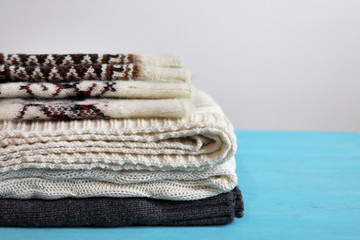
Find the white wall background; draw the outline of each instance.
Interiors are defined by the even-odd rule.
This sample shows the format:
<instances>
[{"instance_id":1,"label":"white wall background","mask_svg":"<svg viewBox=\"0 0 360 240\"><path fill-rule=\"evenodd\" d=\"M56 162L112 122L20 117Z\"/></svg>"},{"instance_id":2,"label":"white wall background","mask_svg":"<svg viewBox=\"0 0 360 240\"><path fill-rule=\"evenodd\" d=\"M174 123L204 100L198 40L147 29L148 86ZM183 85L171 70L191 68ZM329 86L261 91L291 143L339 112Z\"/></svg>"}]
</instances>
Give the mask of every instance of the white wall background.
<instances>
[{"instance_id":1,"label":"white wall background","mask_svg":"<svg viewBox=\"0 0 360 240\"><path fill-rule=\"evenodd\" d=\"M225 1L193 0L142 0L102 0L98 1L82 0L63 0L59 1L37 0L0 0L0 51L8 53L48 53L91 52L112 53L125 52L158 54L176 52L184 55L186 66L193 71L193 80L198 87L210 93L219 103L237 128L247 129L299 130L346 131L360 131L360 0L240 0Z\"/></svg>"}]
</instances>

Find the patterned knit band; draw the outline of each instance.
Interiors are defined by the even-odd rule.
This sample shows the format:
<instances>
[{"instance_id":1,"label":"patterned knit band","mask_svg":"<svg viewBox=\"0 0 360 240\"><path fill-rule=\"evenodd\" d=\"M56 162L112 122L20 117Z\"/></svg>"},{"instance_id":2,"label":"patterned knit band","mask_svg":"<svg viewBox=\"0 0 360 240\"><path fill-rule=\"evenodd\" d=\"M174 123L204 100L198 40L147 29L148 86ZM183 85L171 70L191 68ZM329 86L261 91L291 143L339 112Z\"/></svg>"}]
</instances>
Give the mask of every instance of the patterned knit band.
<instances>
[{"instance_id":1,"label":"patterned knit band","mask_svg":"<svg viewBox=\"0 0 360 240\"><path fill-rule=\"evenodd\" d=\"M66 98L77 99L100 97L111 98L127 98L150 99L181 98L190 98L194 89L190 83L152 82L140 81L107 81L83 80L78 82L67 82L53 83L43 82L39 83L15 82L4 83L0 84L0 98L35 98L58 99L62 99Z\"/></svg>"},{"instance_id":2,"label":"patterned knit band","mask_svg":"<svg viewBox=\"0 0 360 240\"><path fill-rule=\"evenodd\" d=\"M73 64L95 64L93 63L102 64L125 64L136 63L156 66L167 67L181 67L182 61L181 57L177 55L161 55L157 56L147 55L125 54L8 54L0 53L0 64L6 64L20 66L42 65L55 66Z\"/></svg>"},{"instance_id":3,"label":"patterned knit band","mask_svg":"<svg viewBox=\"0 0 360 240\"><path fill-rule=\"evenodd\" d=\"M10 65L0 65L0 82L17 81L21 81L40 82L44 81L49 82L74 81L78 81L83 79L88 80L136 80L159 81L163 81L186 82L190 80L190 72L184 69L172 68L164 68L133 64L126 64L122 65L114 64L73 64L75 65L51 66L26 66L26 67Z\"/></svg>"},{"instance_id":4,"label":"patterned knit band","mask_svg":"<svg viewBox=\"0 0 360 240\"><path fill-rule=\"evenodd\" d=\"M41 101L30 101L19 99L10 99L8 100L0 100L0 120L23 120L46 119L54 120L89 119L118 119L116 118L155 117L178 118L185 116L189 111L189 107L190 103L188 99L164 99L148 100L136 99L132 100L104 99L87 99L80 101L63 100Z\"/></svg>"}]
</instances>

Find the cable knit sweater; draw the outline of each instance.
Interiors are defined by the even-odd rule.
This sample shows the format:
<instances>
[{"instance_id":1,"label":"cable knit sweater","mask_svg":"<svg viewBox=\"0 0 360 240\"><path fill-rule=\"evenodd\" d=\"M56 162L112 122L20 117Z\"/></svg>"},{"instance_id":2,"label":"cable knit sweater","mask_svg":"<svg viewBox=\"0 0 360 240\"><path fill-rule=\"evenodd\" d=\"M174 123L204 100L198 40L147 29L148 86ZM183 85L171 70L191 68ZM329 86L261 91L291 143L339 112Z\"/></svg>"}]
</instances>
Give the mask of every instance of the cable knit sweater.
<instances>
[{"instance_id":1,"label":"cable knit sweater","mask_svg":"<svg viewBox=\"0 0 360 240\"><path fill-rule=\"evenodd\" d=\"M115 197L145 197L178 200L189 200L205 198L229 191L236 186L235 162L233 158L236 148L236 141L232 126L221 110L207 94L198 91L192 99L193 109L189 115L180 119L158 118L113 119L109 120L42 121L23 122L1 121L0 126L0 198L28 198L33 197L51 199L70 197L110 196Z\"/></svg>"}]
</instances>

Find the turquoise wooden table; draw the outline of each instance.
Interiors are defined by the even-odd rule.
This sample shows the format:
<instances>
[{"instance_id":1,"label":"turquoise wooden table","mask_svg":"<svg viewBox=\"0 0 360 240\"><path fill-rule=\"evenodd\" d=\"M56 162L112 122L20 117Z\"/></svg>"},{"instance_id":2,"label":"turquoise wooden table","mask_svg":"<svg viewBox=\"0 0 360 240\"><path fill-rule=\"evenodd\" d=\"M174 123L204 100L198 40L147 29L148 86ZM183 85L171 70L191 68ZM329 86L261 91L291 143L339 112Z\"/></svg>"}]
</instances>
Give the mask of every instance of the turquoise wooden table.
<instances>
[{"instance_id":1,"label":"turquoise wooden table","mask_svg":"<svg viewBox=\"0 0 360 240\"><path fill-rule=\"evenodd\" d=\"M100 228L61 228L44 229L0 228L0 240L22 239L49 239L53 240L74 239L78 240L144 239L168 240L177 239L277 239L327 239L360 239L360 134L351 133L278 132L260 131L237 131L238 140L237 165L237 172L239 176L239 186L243 193L245 202L245 215L243 219L238 219L230 225L213 227L133 227L104 229Z\"/></svg>"}]
</instances>

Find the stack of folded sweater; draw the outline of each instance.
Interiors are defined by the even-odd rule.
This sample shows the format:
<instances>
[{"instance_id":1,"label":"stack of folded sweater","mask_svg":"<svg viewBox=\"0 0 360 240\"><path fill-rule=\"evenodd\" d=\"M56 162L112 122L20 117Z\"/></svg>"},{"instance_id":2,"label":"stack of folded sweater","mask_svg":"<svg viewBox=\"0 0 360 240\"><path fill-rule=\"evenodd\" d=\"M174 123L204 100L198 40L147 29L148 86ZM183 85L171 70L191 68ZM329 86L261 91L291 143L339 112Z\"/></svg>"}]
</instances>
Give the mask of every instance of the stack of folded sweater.
<instances>
[{"instance_id":1,"label":"stack of folded sweater","mask_svg":"<svg viewBox=\"0 0 360 240\"><path fill-rule=\"evenodd\" d=\"M181 57L171 55L153 56L126 54L43 54L39 55L17 54L0 54L0 226L111 226L142 225L205 225L226 224L243 215L243 204L240 191L236 186L235 162L236 140L232 126L219 107L207 94L193 87L188 70L181 68Z\"/></svg>"}]
</instances>

